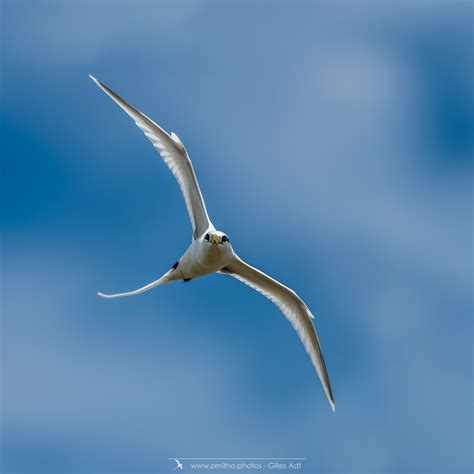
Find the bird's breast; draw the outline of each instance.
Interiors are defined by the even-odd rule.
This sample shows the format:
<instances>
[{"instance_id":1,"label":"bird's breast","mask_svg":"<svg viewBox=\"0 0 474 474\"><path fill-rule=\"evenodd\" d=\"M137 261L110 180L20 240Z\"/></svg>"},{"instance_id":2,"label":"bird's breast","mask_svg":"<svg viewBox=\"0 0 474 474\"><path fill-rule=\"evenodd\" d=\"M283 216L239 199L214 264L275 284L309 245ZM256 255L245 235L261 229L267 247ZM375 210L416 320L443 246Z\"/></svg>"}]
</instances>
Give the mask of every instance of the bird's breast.
<instances>
[{"instance_id":1,"label":"bird's breast","mask_svg":"<svg viewBox=\"0 0 474 474\"><path fill-rule=\"evenodd\" d=\"M194 278L219 271L225 266L229 264L234 258L232 249L229 246L204 244L197 242L191 246L182 258L178 267L181 271L183 278Z\"/></svg>"},{"instance_id":2,"label":"bird's breast","mask_svg":"<svg viewBox=\"0 0 474 474\"><path fill-rule=\"evenodd\" d=\"M206 245L202 247L200 253L199 251L198 260L199 264L204 267L211 267L216 269L214 271L220 270L224 266L229 263L232 256L232 252L230 251L229 247L221 245Z\"/></svg>"}]
</instances>

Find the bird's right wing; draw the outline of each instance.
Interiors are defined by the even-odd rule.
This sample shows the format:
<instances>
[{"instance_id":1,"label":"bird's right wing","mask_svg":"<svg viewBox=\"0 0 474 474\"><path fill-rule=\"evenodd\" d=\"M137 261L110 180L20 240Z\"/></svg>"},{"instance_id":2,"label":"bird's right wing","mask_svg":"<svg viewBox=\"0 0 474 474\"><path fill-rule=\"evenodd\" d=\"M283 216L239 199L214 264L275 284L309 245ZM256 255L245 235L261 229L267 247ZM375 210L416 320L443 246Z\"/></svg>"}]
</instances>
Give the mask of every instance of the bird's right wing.
<instances>
[{"instance_id":1,"label":"bird's right wing","mask_svg":"<svg viewBox=\"0 0 474 474\"><path fill-rule=\"evenodd\" d=\"M335 405L331 387L324 359L322 353L317 333L312 321L313 317L309 309L300 297L292 290L267 275L259 270L249 265L237 257L236 260L222 269L221 273L229 274L262 294L272 301L284 314L298 334L315 368L332 409L335 411Z\"/></svg>"},{"instance_id":2,"label":"bird's right wing","mask_svg":"<svg viewBox=\"0 0 474 474\"><path fill-rule=\"evenodd\" d=\"M130 105L117 94L105 85L92 76L90 76L93 81L129 115L152 143L174 175L182 192L191 221L193 230L193 238L197 238L209 229L214 229L214 228L208 216L203 197L198 184L190 158L183 144L173 131L170 135L152 120L141 112Z\"/></svg>"}]
</instances>

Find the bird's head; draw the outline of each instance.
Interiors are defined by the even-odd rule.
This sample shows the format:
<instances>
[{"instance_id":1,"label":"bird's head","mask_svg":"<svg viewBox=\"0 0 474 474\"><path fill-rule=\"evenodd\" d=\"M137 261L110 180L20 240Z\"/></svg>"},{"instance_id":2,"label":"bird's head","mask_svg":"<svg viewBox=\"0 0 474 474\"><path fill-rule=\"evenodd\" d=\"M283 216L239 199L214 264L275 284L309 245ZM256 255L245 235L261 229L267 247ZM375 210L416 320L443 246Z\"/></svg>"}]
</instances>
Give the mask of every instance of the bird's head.
<instances>
[{"instance_id":1,"label":"bird's head","mask_svg":"<svg viewBox=\"0 0 474 474\"><path fill-rule=\"evenodd\" d=\"M222 245L226 246L230 245L230 240L228 236L224 233L219 231L209 231L204 235L203 240L211 245L217 245L215 246Z\"/></svg>"}]
</instances>

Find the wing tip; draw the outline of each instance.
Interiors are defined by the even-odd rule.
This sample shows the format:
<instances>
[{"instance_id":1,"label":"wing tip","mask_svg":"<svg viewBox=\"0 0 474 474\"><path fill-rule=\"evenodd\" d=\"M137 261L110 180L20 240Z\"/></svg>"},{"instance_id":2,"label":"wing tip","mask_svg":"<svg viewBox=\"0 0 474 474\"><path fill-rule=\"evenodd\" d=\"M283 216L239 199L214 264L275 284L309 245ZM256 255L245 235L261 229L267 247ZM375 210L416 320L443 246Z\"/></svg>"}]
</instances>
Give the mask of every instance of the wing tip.
<instances>
[{"instance_id":1,"label":"wing tip","mask_svg":"<svg viewBox=\"0 0 474 474\"><path fill-rule=\"evenodd\" d=\"M335 402L331 387L329 381L329 377L327 380L327 385L325 384L323 384L323 388L326 396L331 408L334 413L336 412Z\"/></svg>"},{"instance_id":2,"label":"wing tip","mask_svg":"<svg viewBox=\"0 0 474 474\"><path fill-rule=\"evenodd\" d=\"M110 95L110 93L107 87L100 81L92 75L90 74L88 74L88 75L93 82L101 89L109 95Z\"/></svg>"}]
</instances>

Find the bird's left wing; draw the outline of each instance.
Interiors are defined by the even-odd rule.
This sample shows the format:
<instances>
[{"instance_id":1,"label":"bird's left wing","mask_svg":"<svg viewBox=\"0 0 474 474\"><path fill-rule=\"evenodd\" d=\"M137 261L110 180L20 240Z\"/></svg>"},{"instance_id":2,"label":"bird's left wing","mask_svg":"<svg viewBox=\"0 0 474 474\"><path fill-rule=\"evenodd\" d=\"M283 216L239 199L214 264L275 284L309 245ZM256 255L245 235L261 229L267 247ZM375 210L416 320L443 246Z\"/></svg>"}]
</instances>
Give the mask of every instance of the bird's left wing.
<instances>
[{"instance_id":1,"label":"bird's left wing","mask_svg":"<svg viewBox=\"0 0 474 474\"><path fill-rule=\"evenodd\" d=\"M152 120L144 114L133 107L112 90L92 76L89 77L129 115L152 143L174 175L182 192L192 225L194 240L203 234L206 230L214 228L208 216L204 200L197 181L191 161L183 144L173 131L170 135Z\"/></svg>"},{"instance_id":2,"label":"bird's left wing","mask_svg":"<svg viewBox=\"0 0 474 474\"><path fill-rule=\"evenodd\" d=\"M335 410L335 405L331 387L324 359L321 350L317 333L312 321L313 317L309 309L300 297L292 290L267 275L259 270L249 265L237 257L235 261L223 268L220 272L230 275L248 285L265 296L273 302L284 314L298 334L306 350L309 355L319 377L326 395L333 410Z\"/></svg>"}]
</instances>

